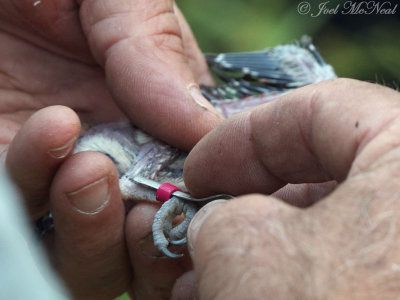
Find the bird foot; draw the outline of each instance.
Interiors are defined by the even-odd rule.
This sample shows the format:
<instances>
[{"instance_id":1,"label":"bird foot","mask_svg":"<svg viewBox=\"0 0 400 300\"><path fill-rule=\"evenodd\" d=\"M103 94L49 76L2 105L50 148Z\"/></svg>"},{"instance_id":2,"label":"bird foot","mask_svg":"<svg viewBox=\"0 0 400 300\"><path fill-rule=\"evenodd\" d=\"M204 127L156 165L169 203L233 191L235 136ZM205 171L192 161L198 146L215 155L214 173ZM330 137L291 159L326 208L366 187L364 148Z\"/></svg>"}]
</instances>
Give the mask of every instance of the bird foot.
<instances>
[{"instance_id":1,"label":"bird foot","mask_svg":"<svg viewBox=\"0 0 400 300\"><path fill-rule=\"evenodd\" d=\"M195 204L175 197L173 197L163 204L156 214L154 220L152 228L154 243L159 250L168 257L173 258L178 258L183 256L183 254L177 254L173 253L167 249L170 245L181 245L186 243L186 234L190 223L197 211L197 208ZM174 218L183 213L185 218L182 222L175 226L172 223Z\"/></svg>"}]
</instances>

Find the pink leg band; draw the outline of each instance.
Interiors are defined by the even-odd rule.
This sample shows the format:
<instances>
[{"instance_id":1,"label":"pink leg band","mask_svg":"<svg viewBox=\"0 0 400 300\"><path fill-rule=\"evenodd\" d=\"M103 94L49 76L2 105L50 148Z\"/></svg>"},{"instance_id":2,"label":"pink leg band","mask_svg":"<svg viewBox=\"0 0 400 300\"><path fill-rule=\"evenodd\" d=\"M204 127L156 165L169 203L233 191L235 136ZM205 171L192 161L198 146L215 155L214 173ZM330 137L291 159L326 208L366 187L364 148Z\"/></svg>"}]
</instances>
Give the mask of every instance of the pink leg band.
<instances>
[{"instance_id":1,"label":"pink leg band","mask_svg":"<svg viewBox=\"0 0 400 300\"><path fill-rule=\"evenodd\" d=\"M163 203L167 201L171 198L173 193L176 191L182 191L181 189L171 184L168 183L164 183L157 189L156 194L156 200Z\"/></svg>"}]
</instances>

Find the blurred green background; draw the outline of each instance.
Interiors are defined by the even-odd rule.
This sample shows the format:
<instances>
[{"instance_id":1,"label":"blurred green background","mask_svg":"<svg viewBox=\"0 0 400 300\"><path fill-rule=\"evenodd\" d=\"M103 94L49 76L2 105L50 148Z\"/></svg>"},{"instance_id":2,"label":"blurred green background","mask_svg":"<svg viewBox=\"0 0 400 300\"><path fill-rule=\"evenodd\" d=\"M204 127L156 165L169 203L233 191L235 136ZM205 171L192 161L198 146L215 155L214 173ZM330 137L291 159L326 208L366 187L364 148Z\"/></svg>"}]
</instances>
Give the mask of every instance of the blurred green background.
<instances>
[{"instance_id":1,"label":"blurred green background","mask_svg":"<svg viewBox=\"0 0 400 300\"><path fill-rule=\"evenodd\" d=\"M313 39L314 43L326 61L333 66L340 77L350 77L369 81L382 83L397 88L400 81L400 7L394 7L397 1L392 3L383 0L367 1L308 1L310 12L303 15L297 11L301 8L306 9L305 1L282 0L278 1L263 0L175 0L186 17L196 37L203 52L225 52L258 50L283 43L287 43L298 39L304 34L310 35ZM343 14L351 4L355 5L359 4L371 14ZM387 8L395 9L395 13L387 14L377 14L376 10L372 10L374 4ZM334 9L339 4L338 12L322 13L318 16L319 6L326 2L326 8ZM371 9L367 9L367 4Z\"/></svg>"},{"instance_id":2,"label":"blurred green background","mask_svg":"<svg viewBox=\"0 0 400 300\"><path fill-rule=\"evenodd\" d=\"M226 52L259 50L268 47L291 42L306 34L312 37L315 45L325 60L334 67L339 77L348 77L375 82L398 88L400 81L400 6L394 14L380 15L374 11L370 14L349 14L345 15L341 13L346 11L345 2L352 4L365 3L360 8L366 5L381 4L385 1L328 1L325 7L333 9L340 5L336 13L321 13L318 17L319 5L327 1L306 1L310 6L310 12L302 15L297 11L301 2L304 6L304 1L282 0L278 1L266 0L175 0L184 14L194 33L203 52ZM386 8L393 8L396 6L386 0ZM126 294L117 299L126 300L130 299Z\"/></svg>"}]
</instances>

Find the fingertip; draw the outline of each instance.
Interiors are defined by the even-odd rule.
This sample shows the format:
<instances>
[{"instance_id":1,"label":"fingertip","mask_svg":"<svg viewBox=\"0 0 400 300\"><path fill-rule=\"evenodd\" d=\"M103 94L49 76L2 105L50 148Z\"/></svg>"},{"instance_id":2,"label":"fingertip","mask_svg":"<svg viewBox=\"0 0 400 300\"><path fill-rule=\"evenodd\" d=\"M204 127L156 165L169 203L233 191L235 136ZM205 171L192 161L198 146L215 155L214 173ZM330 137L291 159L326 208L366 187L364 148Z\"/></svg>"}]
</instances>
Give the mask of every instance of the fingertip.
<instances>
[{"instance_id":1,"label":"fingertip","mask_svg":"<svg viewBox=\"0 0 400 300\"><path fill-rule=\"evenodd\" d=\"M188 242L188 250L193 260L194 254L195 256L194 246L196 243L199 232L204 221L213 213L223 204L227 202L227 200L221 200L216 200L209 203L200 209L192 220L189 225L187 236Z\"/></svg>"},{"instance_id":2,"label":"fingertip","mask_svg":"<svg viewBox=\"0 0 400 300\"><path fill-rule=\"evenodd\" d=\"M73 142L77 137L80 131L80 121L76 113L70 108L63 106L51 106L42 109L33 114L24 124L11 143L7 158L8 164L14 163L21 158L37 156L31 163L36 162L36 166L43 163L48 164L54 163L51 158L57 159L61 158L65 158L67 153L73 149Z\"/></svg>"},{"instance_id":3,"label":"fingertip","mask_svg":"<svg viewBox=\"0 0 400 300\"><path fill-rule=\"evenodd\" d=\"M66 215L69 221L71 217L88 221L87 216L92 216L91 223L100 213L103 221L109 221L108 218L112 217L110 214L118 212L123 215L123 204L120 195L118 184L118 174L115 166L109 158L100 153L87 151L88 152L81 152L68 159L59 169L53 181L51 189L51 194L52 208L56 217L59 210L62 215ZM118 215L116 215L116 221L118 221Z\"/></svg>"},{"instance_id":4,"label":"fingertip","mask_svg":"<svg viewBox=\"0 0 400 300\"><path fill-rule=\"evenodd\" d=\"M220 125L208 134L192 149L187 158L184 165L184 177L185 185L192 194L198 197L204 197L213 194L217 194L224 193L233 195L237 195L255 192L269 192L282 183L276 178L272 177L260 162L258 157L254 150L254 141L251 131L250 120L251 114L248 112L243 112L226 120Z\"/></svg>"},{"instance_id":5,"label":"fingertip","mask_svg":"<svg viewBox=\"0 0 400 300\"><path fill-rule=\"evenodd\" d=\"M36 152L43 155L43 160L47 159L49 164L52 162L52 158L55 159L65 158L68 153L72 150L75 141L79 134L81 126L79 118L73 110L65 106L58 105L56 106L50 106L42 109L33 114L26 122L18 133L12 144L12 147L17 148L22 150L26 148L25 153Z\"/></svg>"},{"instance_id":6,"label":"fingertip","mask_svg":"<svg viewBox=\"0 0 400 300\"><path fill-rule=\"evenodd\" d=\"M270 271L268 267L269 259L261 260L267 253L269 257L275 258L274 251L282 251L282 240L286 243L286 226L293 226L297 220L293 217L295 210L289 206L271 197L260 195L248 195L230 201L223 205L216 208L213 213L209 215L202 225L195 242L195 254L193 258L194 269L199 293L201 299L232 299L245 299L249 296L242 289L243 274L248 274L249 270L260 269L269 271L263 272L263 277ZM258 287L250 285L257 281L245 281L250 284L246 287Z\"/></svg>"},{"instance_id":7,"label":"fingertip","mask_svg":"<svg viewBox=\"0 0 400 300\"><path fill-rule=\"evenodd\" d=\"M232 245L239 245L238 249L243 246L244 248L249 240L245 240L243 237L256 238L258 233L267 230L270 222L282 215L296 211L296 208L289 205L273 197L259 194L250 194L229 200L217 200L206 205L195 216L190 225L188 232L188 236L190 252L194 261L195 265L199 266L206 261L211 258L217 249L229 248ZM220 253L225 255L226 253Z\"/></svg>"},{"instance_id":8,"label":"fingertip","mask_svg":"<svg viewBox=\"0 0 400 300\"><path fill-rule=\"evenodd\" d=\"M48 194L48 190L55 172L60 164L72 153L74 145L80 131L80 122L78 117L74 111L67 107L63 106L50 106L42 109L33 114L24 124L18 132L9 147L6 159L6 165L9 173L21 191L27 203L28 209L32 217L36 218L42 215L46 210Z\"/></svg>"},{"instance_id":9,"label":"fingertip","mask_svg":"<svg viewBox=\"0 0 400 300\"><path fill-rule=\"evenodd\" d=\"M56 242L60 245L69 245L70 249L69 253L86 253L97 252L106 249L116 240L123 241L124 207L120 195L118 184L118 176L116 168L109 158L98 152L81 152L68 159L59 169L53 181L50 193L51 209L54 219Z\"/></svg>"},{"instance_id":10,"label":"fingertip","mask_svg":"<svg viewBox=\"0 0 400 300\"><path fill-rule=\"evenodd\" d=\"M51 190L51 208L54 220L54 255L56 259L56 265L76 297L105 295L109 298L113 298L127 289L131 280L131 269L125 243L124 233L125 209L121 199L118 184L118 174L115 166L110 159L101 153L93 152L81 152L68 159L59 169L54 179ZM81 270L77 275L76 270Z\"/></svg>"},{"instance_id":11,"label":"fingertip","mask_svg":"<svg viewBox=\"0 0 400 300\"><path fill-rule=\"evenodd\" d=\"M183 121L182 120L184 116L180 116L181 124L175 125L180 129L181 135L177 136L179 140L178 139L175 143L178 147L185 150L190 150L208 133L219 125L225 120L225 117L215 109L211 103L202 95L198 84L192 82L186 86L185 98L188 100L183 102L182 107L185 105L187 110L186 114L187 120Z\"/></svg>"},{"instance_id":12,"label":"fingertip","mask_svg":"<svg viewBox=\"0 0 400 300\"><path fill-rule=\"evenodd\" d=\"M55 133L50 132L48 135L55 135L55 138L63 139L63 136L74 135L80 130L80 121L75 111L70 108L66 106L60 105L55 105L53 106L49 106L39 110L31 116L26 125L33 125L28 122L34 122L36 126L40 128L44 127L55 131ZM63 130L63 133L56 136L60 130ZM54 146L55 147L59 146L56 143ZM62 142L58 144L63 144Z\"/></svg>"},{"instance_id":13,"label":"fingertip","mask_svg":"<svg viewBox=\"0 0 400 300\"><path fill-rule=\"evenodd\" d=\"M201 108L205 110L210 113L216 117L221 121L225 120L225 117L217 111L213 105L202 95L199 85L193 82L189 84L186 87L188 91L191 98L194 102L196 104Z\"/></svg>"}]
</instances>

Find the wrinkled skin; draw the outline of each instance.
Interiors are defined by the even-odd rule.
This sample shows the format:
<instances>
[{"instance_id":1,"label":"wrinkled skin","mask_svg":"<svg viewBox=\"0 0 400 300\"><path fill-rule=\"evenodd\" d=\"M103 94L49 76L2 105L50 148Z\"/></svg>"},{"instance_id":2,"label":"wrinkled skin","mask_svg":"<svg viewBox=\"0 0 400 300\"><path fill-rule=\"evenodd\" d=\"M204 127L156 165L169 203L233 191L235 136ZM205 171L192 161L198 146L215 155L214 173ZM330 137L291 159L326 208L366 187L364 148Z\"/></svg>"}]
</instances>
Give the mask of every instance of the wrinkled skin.
<instances>
[{"instance_id":1,"label":"wrinkled skin","mask_svg":"<svg viewBox=\"0 0 400 300\"><path fill-rule=\"evenodd\" d=\"M168 297L175 279L190 267L187 260L154 259L155 252L149 233L156 208L149 205L137 205L126 218L117 185L117 173L110 160L98 153L82 153L71 157L72 143L81 130L79 119L91 124L128 117L155 136L188 150L207 132L219 122L215 115L194 104L185 88L193 80L209 84L210 79L187 27L170 1L127 1L42 1L34 7L35 1L10 1L0 3L0 94L1 156L14 180L22 191L30 215L34 219L50 207L54 213L56 231L46 238L49 253L57 269L75 297L83 299L109 299L128 289L139 299ZM201 226L201 216L192 225L190 233L196 275L201 297L205 299L229 298L269 293L273 299L306 298L364 298L368 297L393 298L398 294L398 258L397 204L393 195L397 195L398 93L377 86L340 80L319 85L314 95L311 86L286 96L285 100L259 109L259 113L243 114L228 122L202 142L191 157L199 157L188 163L187 185L196 193L211 193L217 188L239 192L272 192L288 182L321 181L335 179L343 183L333 193L307 210L300 210L264 196L247 196L220 206ZM332 188L324 188L314 185L291 186L291 192L276 193L290 203L311 204ZM249 160L239 177L246 183L252 175L247 171L256 170L261 177L250 185L240 184L245 190L238 191L236 182L224 174L233 154ZM205 145L217 145L220 137L230 141L251 139L259 151L238 148L238 143L222 156L215 158L221 152L204 149ZM195 293L194 272L181 276L174 289L176 299ZM214 169L213 178L222 178L215 186L207 184L201 172ZM195 170L197 160L208 156L204 168ZM70 106L78 115L66 107L47 107L56 104ZM267 152L274 158L272 162L261 154ZM232 128L244 130L232 136ZM94 198L104 202L87 201ZM251 123L247 116L255 117Z\"/></svg>"},{"instance_id":2,"label":"wrinkled skin","mask_svg":"<svg viewBox=\"0 0 400 300\"><path fill-rule=\"evenodd\" d=\"M212 83L205 62L184 19L172 1L59 0L45 1L24 0L20 1L7 0L0 3L0 156L23 195L31 219L36 219L51 207L54 215L55 231L45 239L49 254L57 270L75 297L82 299L109 299L129 289L137 299L167 297L176 278L187 268L188 262L184 260L175 261L153 258L157 254L149 237L153 217L157 208L150 205L137 205L127 217L120 198L116 168L107 157L97 153L81 153L72 157L73 143L81 131L81 122L91 125L127 118L150 133L175 146L188 150L207 132L221 121L216 115L194 102L186 88L191 82Z\"/></svg>"},{"instance_id":3,"label":"wrinkled skin","mask_svg":"<svg viewBox=\"0 0 400 300\"><path fill-rule=\"evenodd\" d=\"M400 226L399 182L400 166L400 95L397 91L378 85L347 79L338 79L304 87L282 97L278 100L231 118L211 132L193 149L185 163L185 182L190 191L196 195L220 192L270 194L289 182L301 185L291 185L291 192L277 192L274 197L258 194L243 196L231 201L207 206L200 210L191 224L188 234L200 299L262 299L267 295L271 299L397 299L399 294ZM325 184L325 191L319 186L305 184L311 182L323 182L335 180L341 183L328 194L330 184ZM184 276L186 290L195 276L191 272ZM309 208L303 209L290 205L299 203ZM282 197L287 203L277 199Z\"/></svg>"}]
</instances>

